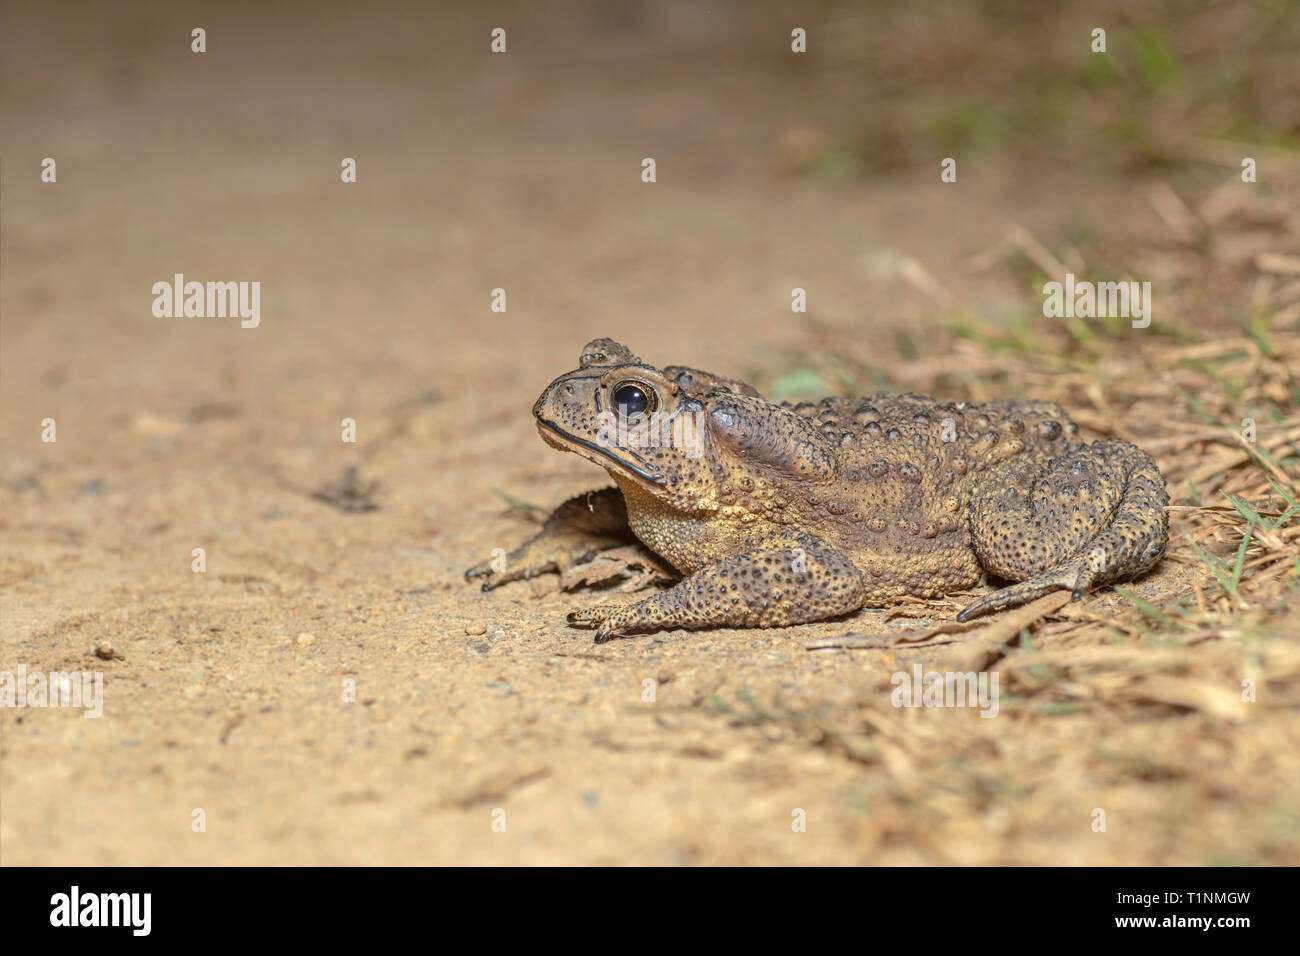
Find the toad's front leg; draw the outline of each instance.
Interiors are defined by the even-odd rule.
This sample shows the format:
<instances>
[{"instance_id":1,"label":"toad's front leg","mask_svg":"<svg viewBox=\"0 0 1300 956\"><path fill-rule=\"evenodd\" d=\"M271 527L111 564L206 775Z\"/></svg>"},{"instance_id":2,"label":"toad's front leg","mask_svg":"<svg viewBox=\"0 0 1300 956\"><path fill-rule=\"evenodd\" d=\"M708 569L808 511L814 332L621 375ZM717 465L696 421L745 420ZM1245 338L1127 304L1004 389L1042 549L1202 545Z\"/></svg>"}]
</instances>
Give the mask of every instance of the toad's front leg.
<instances>
[{"instance_id":1,"label":"toad's front leg","mask_svg":"<svg viewBox=\"0 0 1300 956\"><path fill-rule=\"evenodd\" d=\"M856 610L864 604L865 590L861 575L847 554L809 536L795 535L748 552L724 558L693 573L669 589L635 604L608 605L569 614L568 623L597 626L596 643L604 643L615 635L680 628L733 627L772 627L822 620Z\"/></svg>"},{"instance_id":2,"label":"toad's front leg","mask_svg":"<svg viewBox=\"0 0 1300 956\"><path fill-rule=\"evenodd\" d=\"M613 487L579 495L565 502L554 510L538 533L498 562L486 561L465 571L466 579L483 578L482 590L489 591L505 583L552 571L563 571L596 555L599 551L635 541L628 524L623 494Z\"/></svg>"}]
</instances>

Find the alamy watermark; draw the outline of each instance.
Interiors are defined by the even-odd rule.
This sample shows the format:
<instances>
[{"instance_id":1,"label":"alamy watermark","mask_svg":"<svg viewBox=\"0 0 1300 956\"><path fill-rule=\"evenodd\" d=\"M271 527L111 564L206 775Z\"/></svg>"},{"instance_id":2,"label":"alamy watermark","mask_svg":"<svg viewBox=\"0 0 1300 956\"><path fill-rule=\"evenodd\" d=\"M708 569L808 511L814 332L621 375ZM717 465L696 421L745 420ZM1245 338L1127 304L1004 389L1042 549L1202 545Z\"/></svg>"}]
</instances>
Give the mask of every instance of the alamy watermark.
<instances>
[{"instance_id":1,"label":"alamy watermark","mask_svg":"<svg viewBox=\"0 0 1300 956\"><path fill-rule=\"evenodd\" d=\"M895 708L909 707L942 708L970 707L980 709L982 718L996 717L999 709L998 672L924 672L921 663L916 663L911 674L901 671L892 674L890 682L895 687L891 693L891 703Z\"/></svg>"},{"instance_id":2,"label":"alamy watermark","mask_svg":"<svg viewBox=\"0 0 1300 956\"><path fill-rule=\"evenodd\" d=\"M239 317L241 328L256 328L260 323L260 281L212 282L185 281L183 273L176 273L172 282L162 281L154 283L151 290L155 297L152 308L155 317L179 318L183 317L208 318Z\"/></svg>"},{"instance_id":3,"label":"alamy watermark","mask_svg":"<svg viewBox=\"0 0 1300 956\"><path fill-rule=\"evenodd\" d=\"M147 892L119 893L104 893L82 892L78 885L72 885L68 893L56 893L50 898L51 910L49 920L52 927L129 927L134 936L148 936L151 931L151 912L152 894Z\"/></svg>"},{"instance_id":4,"label":"alamy watermark","mask_svg":"<svg viewBox=\"0 0 1300 956\"><path fill-rule=\"evenodd\" d=\"M1147 328L1151 323L1151 283L1134 281L1108 282L1077 281L1073 273L1066 273L1065 282L1047 282L1043 287L1044 300L1043 315L1050 318L1074 317L1089 318L1123 317L1132 319L1132 328Z\"/></svg>"},{"instance_id":5,"label":"alamy watermark","mask_svg":"<svg viewBox=\"0 0 1300 956\"><path fill-rule=\"evenodd\" d=\"M8 671L0 671L0 707L66 707L85 710L84 718L96 718L102 717L103 689L103 672L28 672L25 664L20 664L16 675Z\"/></svg>"},{"instance_id":6,"label":"alamy watermark","mask_svg":"<svg viewBox=\"0 0 1300 956\"><path fill-rule=\"evenodd\" d=\"M675 414L667 415L657 412L632 415L607 411L600 413L596 441L603 446L623 448L649 448L662 447L673 448L690 458L700 457L703 453L704 413L678 410Z\"/></svg>"}]
</instances>

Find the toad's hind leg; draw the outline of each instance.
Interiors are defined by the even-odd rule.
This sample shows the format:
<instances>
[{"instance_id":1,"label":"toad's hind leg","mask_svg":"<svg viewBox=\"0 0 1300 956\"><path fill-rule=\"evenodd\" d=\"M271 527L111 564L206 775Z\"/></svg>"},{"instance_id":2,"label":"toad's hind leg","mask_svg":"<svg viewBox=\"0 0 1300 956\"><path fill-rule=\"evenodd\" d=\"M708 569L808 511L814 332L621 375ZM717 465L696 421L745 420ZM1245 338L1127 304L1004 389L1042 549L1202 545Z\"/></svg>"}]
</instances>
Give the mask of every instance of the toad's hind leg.
<instances>
[{"instance_id":1,"label":"toad's hind leg","mask_svg":"<svg viewBox=\"0 0 1300 956\"><path fill-rule=\"evenodd\" d=\"M1109 439L1073 448L1055 458L1033 457L1009 461L991 473L970 502L970 525L973 548L984 569L997 576L1017 583L966 607L957 617L962 621L986 612L1020 605L1055 590L1070 589L1076 599L1097 586L1141 574L1156 564L1168 541L1167 492L1164 480L1151 457L1128 441Z\"/></svg>"}]
</instances>

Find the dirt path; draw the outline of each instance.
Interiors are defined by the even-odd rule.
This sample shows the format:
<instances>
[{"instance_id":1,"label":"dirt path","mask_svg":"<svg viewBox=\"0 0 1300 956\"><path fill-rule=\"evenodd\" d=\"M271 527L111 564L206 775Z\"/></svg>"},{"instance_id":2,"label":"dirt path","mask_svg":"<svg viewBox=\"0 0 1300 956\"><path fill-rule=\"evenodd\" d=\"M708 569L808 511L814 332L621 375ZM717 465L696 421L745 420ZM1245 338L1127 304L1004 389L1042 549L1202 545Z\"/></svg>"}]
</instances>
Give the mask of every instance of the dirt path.
<instances>
[{"instance_id":1,"label":"dirt path","mask_svg":"<svg viewBox=\"0 0 1300 956\"><path fill-rule=\"evenodd\" d=\"M816 103L817 78L739 59L729 24L672 7L645 39L591 13L576 37L545 20L512 14L509 55L487 55L488 14L413 24L410 10L263 19L205 11L209 53L188 52L192 14L165 4L117 19L89 6L72 31L10 11L3 25L3 414L3 656L6 668L103 671L103 718L57 709L1 712L0 849L9 864L1201 862L1231 814L1201 820L1204 840L1130 823L1124 839L1098 839L1087 824L1092 806L1121 806L1149 821L1169 794L1090 775L1084 757L1058 754L1055 741L1097 730L1084 715L1022 733L1017 718L981 722L977 712L896 712L862 704L900 669L955 661L960 644L850 652L804 650L813 641L890 631L888 611L775 632L676 632L595 646L562 618L601 594L560 594L550 578L482 594L460 578L465 567L530 532L493 489L542 506L606 481L599 469L542 445L527 412L538 391L595 335L616 336L648 359L760 375L806 335L788 309L791 287L808 288L815 320L893 348L890 329L930 307L877 267L910 254L938 275L1002 237L1009 217L1036 228L1062 219L1059 183L976 169L957 194L928 172L872 180L812 180L787 174L781 137L854 108ZM180 272L196 280L260 280L262 323L153 317L151 286ZM308 495L352 466L378 486L375 511L343 512ZM1073 804L1031 802L1017 786L1017 769L1072 775ZM849 714L879 728L871 753L857 752L832 731ZM941 743L948 734L985 741L987 765ZM1171 566L1139 593L1178 589L1184 570ZM58 184L38 180L43 156L58 159ZM343 156L357 158L358 183L339 183ZM658 183L639 182L642 157L657 159ZM40 421L57 421L57 443L40 442ZM122 659L99 661L90 652L107 640ZM508 312L489 310L495 287L507 289ZM340 421L351 418L359 440L340 441ZM807 811L807 833L791 833L794 811ZM206 572L192 571L193 548L205 549ZM1100 206L1124 197L1098 183ZM970 295L998 294L993 278ZM915 740L938 748L919 761Z\"/></svg>"}]
</instances>

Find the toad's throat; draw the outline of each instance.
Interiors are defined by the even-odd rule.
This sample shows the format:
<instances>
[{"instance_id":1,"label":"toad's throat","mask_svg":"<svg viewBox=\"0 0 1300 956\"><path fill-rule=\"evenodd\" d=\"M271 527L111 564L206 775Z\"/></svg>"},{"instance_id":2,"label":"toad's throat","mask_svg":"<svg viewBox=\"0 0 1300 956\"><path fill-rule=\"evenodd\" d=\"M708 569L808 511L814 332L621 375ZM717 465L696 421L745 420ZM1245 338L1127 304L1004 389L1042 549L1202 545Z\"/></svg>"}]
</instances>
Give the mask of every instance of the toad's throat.
<instances>
[{"instance_id":1,"label":"toad's throat","mask_svg":"<svg viewBox=\"0 0 1300 956\"><path fill-rule=\"evenodd\" d=\"M604 445L573 435L553 423L540 418L537 423L540 434L547 443L562 450L572 451L605 467L613 466L639 480L655 487L665 487L663 474L648 470L642 460L628 449ZM616 452L636 460L637 464L619 456Z\"/></svg>"}]
</instances>

